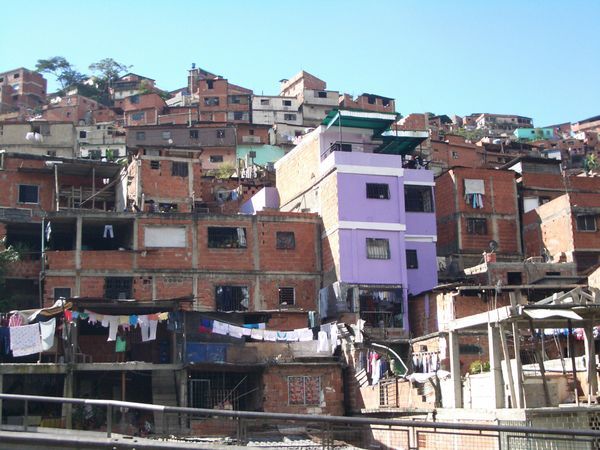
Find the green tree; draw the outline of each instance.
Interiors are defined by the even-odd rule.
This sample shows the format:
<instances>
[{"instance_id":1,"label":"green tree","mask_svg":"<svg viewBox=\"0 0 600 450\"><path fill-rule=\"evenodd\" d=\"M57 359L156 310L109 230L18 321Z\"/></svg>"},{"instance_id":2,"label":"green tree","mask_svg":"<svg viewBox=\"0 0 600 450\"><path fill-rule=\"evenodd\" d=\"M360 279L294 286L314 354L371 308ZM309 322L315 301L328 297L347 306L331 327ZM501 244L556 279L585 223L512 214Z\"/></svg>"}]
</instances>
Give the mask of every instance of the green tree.
<instances>
[{"instance_id":1,"label":"green tree","mask_svg":"<svg viewBox=\"0 0 600 450\"><path fill-rule=\"evenodd\" d=\"M122 64L117 62L111 58L105 58L90 65L89 70L93 72L98 74L98 78L103 81L107 83L114 81L119 78L120 74L129 70L133 66Z\"/></svg>"},{"instance_id":2,"label":"green tree","mask_svg":"<svg viewBox=\"0 0 600 450\"><path fill-rule=\"evenodd\" d=\"M76 70L72 64L67 61L63 56L55 56L48 59L39 59L36 65L36 71L40 73L45 73L53 75L60 84L62 92L69 87L81 84L87 77L86 75Z\"/></svg>"}]
</instances>

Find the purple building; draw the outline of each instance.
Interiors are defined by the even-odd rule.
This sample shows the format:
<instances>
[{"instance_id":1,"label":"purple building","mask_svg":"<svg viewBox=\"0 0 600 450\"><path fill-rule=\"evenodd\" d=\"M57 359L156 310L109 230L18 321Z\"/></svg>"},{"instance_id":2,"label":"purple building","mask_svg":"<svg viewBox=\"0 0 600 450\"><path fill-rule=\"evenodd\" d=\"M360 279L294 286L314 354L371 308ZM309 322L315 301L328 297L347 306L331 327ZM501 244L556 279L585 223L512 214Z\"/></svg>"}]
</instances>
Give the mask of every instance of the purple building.
<instances>
[{"instance_id":1,"label":"purple building","mask_svg":"<svg viewBox=\"0 0 600 450\"><path fill-rule=\"evenodd\" d=\"M323 220L322 246L324 279L320 302L320 317L332 317L349 312L358 314L372 332L378 329L395 329L399 337L408 335L407 296L433 288L437 283L436 242L436 223L433 198L433 172L407 166L417 167L416 161L408 156L429 135L425 132L390 131L390 127L396 120L396 114L357 111L335 110L330 112L319 127L305 136L295 148L275 164L277 172L277 184L281 210L318 212Z\"/></svg>"}]
</instances>

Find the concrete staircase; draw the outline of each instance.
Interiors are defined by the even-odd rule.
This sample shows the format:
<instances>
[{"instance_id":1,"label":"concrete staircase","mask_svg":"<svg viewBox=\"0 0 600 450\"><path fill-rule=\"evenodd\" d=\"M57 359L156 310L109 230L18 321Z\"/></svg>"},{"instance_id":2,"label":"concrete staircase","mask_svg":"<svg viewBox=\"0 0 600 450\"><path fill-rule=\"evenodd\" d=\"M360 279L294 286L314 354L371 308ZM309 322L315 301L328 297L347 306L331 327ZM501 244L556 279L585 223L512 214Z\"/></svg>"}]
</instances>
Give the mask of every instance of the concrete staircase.
<instances>
[{"instance_id":1,"label":"concrete staircase","mask_svg":"<svg viewBox=\"0 0 600 450\"><path fill-rule=\"evenodd\" d=\"M166 406L178 406L176 386L176 376L174 372L169 370L156 370L152 372L152 381L153 403ZM160 435L177 434L181 432L181 428L177 414L159 412L154 411L154 419L155 433Z\"/></svg>"}]
</instances>

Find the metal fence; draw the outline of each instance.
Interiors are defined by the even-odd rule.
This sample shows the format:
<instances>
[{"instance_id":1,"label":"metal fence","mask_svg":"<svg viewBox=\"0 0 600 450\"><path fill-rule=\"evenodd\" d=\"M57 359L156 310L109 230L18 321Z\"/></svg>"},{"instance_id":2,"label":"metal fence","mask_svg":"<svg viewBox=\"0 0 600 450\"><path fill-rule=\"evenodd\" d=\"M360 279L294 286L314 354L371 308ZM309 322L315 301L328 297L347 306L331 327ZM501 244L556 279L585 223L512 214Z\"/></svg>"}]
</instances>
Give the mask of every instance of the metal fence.
<instances>
[{"instance_id":1,"label":"metal fence","mask_svg":"<svg viewBox=\"0 0 600 450\"><path fill-rule=\"evenodd\" d=\"M98 448L99 435L106 441L115 435L144 436L154 440L151 445L140 441L135 443L135 448L180 448L176 442L187 445L191 442L203 442L193 448L219 448L226 443L231 450L240 445L247 448L328 449L460 450L464 449L559 450L600 449L600 430L552 429L516 426L469 423L449 423L415 420L271 413L176 407L108 400L82 399L6 394L0 394L4 412L11 410L14 415L16 404L20 407L20 414L1 418L0 439L6 442L10 433L20 430L22 440L35 431L38 440L52 428L66 428L86 430L90 433L89 442L80 434L71 447L66 437L60 448ZM55 420L38 420L40 409L61 411L61 416ZM173 420L162 420L172 428L159 430L150 424L157 415L170 416ZM168 443L160 440L166 435L172 436ZM207 436L214 436L210 443L206 442ZM114 448L131 448L126 446L113 445ZM22 419L17 424L15 417Z\"/></svg>"}]
</instances>

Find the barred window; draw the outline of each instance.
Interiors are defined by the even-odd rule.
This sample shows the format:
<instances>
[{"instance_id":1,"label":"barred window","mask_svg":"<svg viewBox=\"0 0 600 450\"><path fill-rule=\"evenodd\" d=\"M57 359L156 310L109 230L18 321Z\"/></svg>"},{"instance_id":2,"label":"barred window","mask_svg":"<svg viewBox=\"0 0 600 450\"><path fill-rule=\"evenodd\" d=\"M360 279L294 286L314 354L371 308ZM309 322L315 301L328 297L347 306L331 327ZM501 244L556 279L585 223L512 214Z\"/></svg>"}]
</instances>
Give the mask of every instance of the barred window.
<instances>
[{"instance_id":1,"label":"barred window","mask_svg":"<svg viewBox=\"0 0 600 450\"><path fill-rule=\"evenodd\" d=\"M288 379L288 405L320 405L320 397L321 385L319 376L290 376Z\"/></svg>"},{"instance_id":2,"label":"barred window","mask_svg":"<svg viewBox=\"0 0 600 450\"><path fill-rule=\"evenodd\" d=\"M367 249L367 259L390 259L389 239L368 238L366 239Z\"/></svg>"},{"instance_id":3,"label":"barred window","mask_svg":"<svg viewBox=\"0 0 600 450\"><path fill-rule=\"evenodd\" d=\"M405 208L407 212L434 212L433 203L432 188L429 186L405 186Z\"/></svg>"},{"instance_id":4,"label":"barred window","mask_svg":"<svg viewBox=\"0 0 600 450\"><path fill-rule=\"evenodd\" d=\"M477 235L487 235L487 220L479 218L467 218L467 233Z\"/></svg>"},{"instance_id":5,"label":"barred window","mask_svg":"<svg viewBox=\"0 0 600 450\"><path fill-rule=\"evenodd\" d=\"M372 199L390 199L389 185L384 183L366 183L366 192L367 198Z\"/></svg>"},{"instance_id":6,"label":"barred window","mask_svg":"<svg viewBox=\"0 0 600 450\"><path fill-rule=\"evenodd\" d=\"M172 165L172 176L176 176L187 177L188 175L188 166L187 162L173 162Z\"/></svg>"},{"instance_id":7,"label":"barred window","mask_svg":"<svg viewBox=\"0 0 600 450\"><path fill-rule=\"evenodd\" d=\"M279 304L282 305L294 305L295 297L294 287L279 287Z\"/></svg>"}]
</instances>

